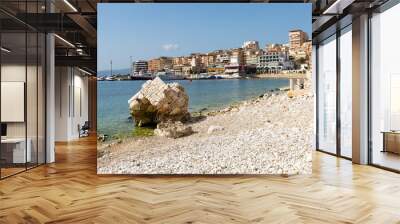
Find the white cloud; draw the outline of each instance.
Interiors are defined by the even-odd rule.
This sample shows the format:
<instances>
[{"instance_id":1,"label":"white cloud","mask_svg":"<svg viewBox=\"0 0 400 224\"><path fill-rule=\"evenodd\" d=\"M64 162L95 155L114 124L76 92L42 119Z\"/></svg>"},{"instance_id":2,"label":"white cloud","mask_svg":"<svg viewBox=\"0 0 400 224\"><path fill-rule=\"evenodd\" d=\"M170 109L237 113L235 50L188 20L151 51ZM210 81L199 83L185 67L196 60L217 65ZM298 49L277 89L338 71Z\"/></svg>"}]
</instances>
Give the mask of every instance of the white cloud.
<instances>
[{"instance_id":1,"label":"white cloud","mask_svg":"<svg viewBox=\"0 0 400 224\"><path fill-rule=\"evenodd\" d=\"M173 51L179 49L179 45L177 44L166 44L162 45L162 48L166 51Z\"/></svg>"}]
</instances>

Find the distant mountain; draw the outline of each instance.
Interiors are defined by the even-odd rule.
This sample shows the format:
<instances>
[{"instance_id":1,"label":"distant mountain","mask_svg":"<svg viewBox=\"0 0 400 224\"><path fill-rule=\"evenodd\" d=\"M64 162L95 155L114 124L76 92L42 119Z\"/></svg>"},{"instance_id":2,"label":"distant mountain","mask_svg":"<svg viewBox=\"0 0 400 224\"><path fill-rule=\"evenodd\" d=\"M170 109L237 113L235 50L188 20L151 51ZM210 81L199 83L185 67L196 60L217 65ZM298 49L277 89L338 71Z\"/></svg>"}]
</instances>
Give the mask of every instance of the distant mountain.
<instances>
[{"instance_id":1,"label":"distant mountain","mask_svg":"<svg viewBox=\"0 0 400 224\"><path fill-rule=\"evenodd\" d=\"M124 75L129 74L130 74L130 70L129 68L126 68L122 69L116 69L112 71L113 75L120 74ZM104 71L99 71L97 72L97 76L110 76L110 70L102 70Z\"/></svg>"}]
</instances>

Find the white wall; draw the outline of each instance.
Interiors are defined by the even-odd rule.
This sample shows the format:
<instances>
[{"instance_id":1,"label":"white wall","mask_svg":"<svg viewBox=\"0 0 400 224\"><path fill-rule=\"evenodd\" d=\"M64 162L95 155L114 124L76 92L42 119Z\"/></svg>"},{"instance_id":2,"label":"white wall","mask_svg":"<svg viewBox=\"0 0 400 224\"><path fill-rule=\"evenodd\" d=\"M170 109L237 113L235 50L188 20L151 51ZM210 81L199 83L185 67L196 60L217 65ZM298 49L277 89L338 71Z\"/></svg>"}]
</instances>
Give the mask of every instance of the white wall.
<instances>
[{"instance_id":1,"label":"white wall","mask_svg":"<svg viewBox=\"0 0 400 224\"><path fill-rule=\"evenodd\" d=\"M56 88L55 95L55 141L70 141L79 138L78 125L83 125L88 119L88 78L81 72L78 69L70 67L56 67L56 80L55 84Z\"/></svg>"},{"instance_id":2,"label":"white wall","mask_svg":"<svg viewBox=\"0 0 400 224\"><path fill-rule=\"evenodd\" d=\"M69 97L68 92L69 94L70 77L68 74L69 69L66 67L56 67L55 70L55 114L54 112L55 118L55 141L64 141L68 140L69 124L68 126L69 108Z\"/></svg>"},{"instance_id":3,"label":"white wall","mask_svg":"<svg viewBox=\"0 0 400 224\"><path fill-rule=\"evenodd\" d=\"M79 125L83 126L82 125L86 122L84 121L88 121L88 78L81 75L83 74L79 72L79 74L75 73L79 70L74 69L74 73L75 71L73 86L74 86L73 90L74 90L73 94L72 99L74 99L72 111L71 128L72 126L71 135L75 138L79 137L78 126Z\"/></svg>"}]
</instances>

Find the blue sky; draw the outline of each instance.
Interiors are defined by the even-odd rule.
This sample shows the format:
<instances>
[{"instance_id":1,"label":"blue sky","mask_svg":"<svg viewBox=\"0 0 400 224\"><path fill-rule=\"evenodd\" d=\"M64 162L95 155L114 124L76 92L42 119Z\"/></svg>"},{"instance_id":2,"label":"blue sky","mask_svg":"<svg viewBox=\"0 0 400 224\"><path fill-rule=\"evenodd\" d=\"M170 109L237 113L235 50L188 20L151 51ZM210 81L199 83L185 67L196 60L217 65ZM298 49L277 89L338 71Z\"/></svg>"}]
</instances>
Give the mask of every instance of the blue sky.
<instances>
[{"instance_id":1,"label":"blue sky","mask_svg":"<svg viewBox=\"0 0 400 224\"><path fill-rule=\"evenodd\" d=\"M230 3L208 4L201 3L195 4L163 4L151 3L143 4L105 3L98 5L98 70L108 70L112 59L114 69L128 68L131 55L133 60L148 59L164 56L175 56L188 55L193 52L208 52L213 50L240 47L245 40L258 40L262 48L268 43L288 43L288 31L294 29L302 29L310 35L311 31L311 4L300 4Z\"/></svg>"}]
</instances>

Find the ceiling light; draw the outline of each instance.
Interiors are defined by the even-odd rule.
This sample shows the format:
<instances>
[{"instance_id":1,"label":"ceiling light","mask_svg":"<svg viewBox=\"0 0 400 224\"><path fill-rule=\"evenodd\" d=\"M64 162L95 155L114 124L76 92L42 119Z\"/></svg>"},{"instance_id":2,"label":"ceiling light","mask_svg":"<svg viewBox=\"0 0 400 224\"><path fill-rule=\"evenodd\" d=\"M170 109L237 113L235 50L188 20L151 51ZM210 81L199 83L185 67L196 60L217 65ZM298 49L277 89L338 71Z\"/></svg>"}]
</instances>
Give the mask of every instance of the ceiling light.
<instances>
[{"instance_id":1,"label":"ceiling light","mask_svg":"<svg viewBox=\"0 0 400 224\"><path fill-rule=\"evenodd\" d=\"M75 48L75 45L65 39L60 36L56 34L53 35L68 45L73 48Z\"/></svg>"},{"instance_id":2,"label":"ceiling light","mask_svg":"<svg viewBox=\"0 0 400 224\"><path fill-rule=\"evenodd\" d=\"M7 53L10 53L12 51L6 48L2 47L1 46L1 51L3 51Z\"/></svg>"},{"instance_id":3,"label":"ceiling light","mask_svg":"<svg viewBox=\"0 0 400 224\"><path fill-rule=\"evenodd\" d=\"M78 54L79 55L83 55L84 54L83 49L79 48L77 48L76 51Z\"/></svg>"},{"instance_id":4,"label":"ceiling light","mask_svg":"<svg viewBox=\"0 0 400 224\"><path fill-rule=\"evenodd\" d=\"M337 0L331 5L322 13L323 15L336 14L342 14L344 9L346 8L354 2L356 0Z\"/></svg>"},{"instance_id":5,"label":"ceiling light","mask_svg":"<svg viewBox=\"0 0 400 224\"><path fill-rule=\"evenodd\" d=\"M74 12L78 12L78 11L68 0L64 0L65 4L67 4Z\"/></svg>"},{"instance_id":6,"label":"ceiling light","mask_svg":"<svg viewBox=\"0 0 400 224\"><path fill-rule=\"evenodd\" d=\"M87 71L84 70L78 67L78 71L79 70L84 73L90 76L93 75Z\"/></svg>"}]
</instances>

